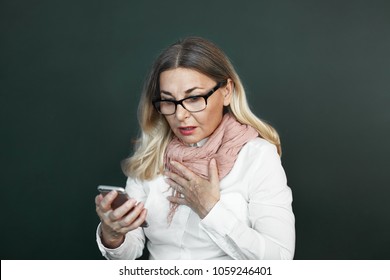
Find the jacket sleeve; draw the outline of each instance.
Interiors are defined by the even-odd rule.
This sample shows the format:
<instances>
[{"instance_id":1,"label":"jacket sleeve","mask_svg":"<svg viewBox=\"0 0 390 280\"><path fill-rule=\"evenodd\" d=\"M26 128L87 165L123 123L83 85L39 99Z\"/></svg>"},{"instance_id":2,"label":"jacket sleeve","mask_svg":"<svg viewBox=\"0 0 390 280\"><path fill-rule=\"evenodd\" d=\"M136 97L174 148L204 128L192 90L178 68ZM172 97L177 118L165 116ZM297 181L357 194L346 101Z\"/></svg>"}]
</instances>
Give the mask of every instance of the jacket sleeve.
<instances>
[{"instance_id":1,"label":"jacket sleeve","mask_svg":"<svg viewBox=\"0 0 390 280\"><path fill-rule=\"evenodd\" d=\"M241 184L248 189L248 202L249 223L238 219L234 213L220 200L201 222L201 226L220 248L234 259L293 259L295 247L295 219L292 210L292 191L287 185L286 176L275 148L272 144L259 147L255 147L246 150L244 156L246 164L243 170Z\"/></svg>"},{"instance_id":2,"label":"jacket sleeve","mask_svg":"<svg viewBox=\"0 0 390 280\"><path fill-rule=\"evenodd\" d=\"M101 231L101 225L99 224L96 234L96 238L98 247L102 254L106 259L113 260L133 260L140 257L142 255L145 242L145 238L143 233L143 229L139 228L128 233L127 232L124 242L118 247L113 249L107 248L102 244L100 235Z\"/></svg>"}]
</instances>

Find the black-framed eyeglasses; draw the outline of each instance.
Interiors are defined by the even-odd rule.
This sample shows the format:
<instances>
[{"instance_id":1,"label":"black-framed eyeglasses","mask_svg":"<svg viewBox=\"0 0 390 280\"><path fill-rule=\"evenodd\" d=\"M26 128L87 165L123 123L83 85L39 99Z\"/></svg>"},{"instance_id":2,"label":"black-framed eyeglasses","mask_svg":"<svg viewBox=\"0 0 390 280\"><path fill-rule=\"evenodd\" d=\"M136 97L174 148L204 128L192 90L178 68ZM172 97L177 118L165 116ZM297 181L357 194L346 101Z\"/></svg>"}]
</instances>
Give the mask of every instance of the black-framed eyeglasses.
<instances>
[{"instance_id":1,"label":"black-framed eyeglasses","mask_svg":"<svg viewBox=\"0 0 390 280\"><path fill-rule=\"evenodd\" d=\"M220 82L205 95L200 95L190 96L186 98L179 100L167 100L157 99L152 102L154 106L159 113L163 115L173 115L176 111L177 105L181 105L185 109L190 112L199 112L203 110L207 107L207 99L222 86L226 82Z\"/></svg>"}]
</instances>

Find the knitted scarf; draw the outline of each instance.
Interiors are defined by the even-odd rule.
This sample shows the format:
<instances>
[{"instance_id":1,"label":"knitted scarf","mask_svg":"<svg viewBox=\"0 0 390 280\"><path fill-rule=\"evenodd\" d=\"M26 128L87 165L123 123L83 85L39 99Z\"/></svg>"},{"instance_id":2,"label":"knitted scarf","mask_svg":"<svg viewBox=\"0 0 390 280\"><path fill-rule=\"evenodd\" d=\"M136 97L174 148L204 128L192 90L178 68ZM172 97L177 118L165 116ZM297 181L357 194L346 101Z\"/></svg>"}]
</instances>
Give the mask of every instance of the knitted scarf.
<instances>
[{"instance_id":1,"label":"knitted scarf","mask_svg":"<svg viewBox=\"0 0 390 280\"><path fill-rule=\"evenodd\" d=\"M199 176L208 179L208 169L209 163L212 158L216 159L220 181L231 171L241 149L248 141L258 137L258 132L251 126L239 123L231 114L225 114L220 124L202 147L192 147L183 143L175 136L168 145L164 159L164 167L174 173L181 174L169 163L173 160L182 164ZM168 221L170 222L178 205L171 203L171 211L168 217ZM174 196L180 195L172 189Z\"/></svg>"}]
</instances>

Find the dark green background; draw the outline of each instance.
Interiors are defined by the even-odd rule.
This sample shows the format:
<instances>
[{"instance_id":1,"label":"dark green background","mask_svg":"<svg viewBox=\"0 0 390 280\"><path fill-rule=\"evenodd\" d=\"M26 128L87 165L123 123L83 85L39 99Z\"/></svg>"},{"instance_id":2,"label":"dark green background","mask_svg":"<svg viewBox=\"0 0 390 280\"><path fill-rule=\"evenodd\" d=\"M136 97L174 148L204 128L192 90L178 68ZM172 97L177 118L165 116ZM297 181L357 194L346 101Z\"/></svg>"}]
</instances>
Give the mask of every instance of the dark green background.
<instances>
[{"instance_id":1,"label":"dark green background","mask_svg":"<svg viewBox=\"0 0 390 280\"><path fill-rule=\"evenodd\" d=\"M131 152L131 142L137 134L136 108L144 78L153 60L164 47L187 35L199 35L215 41L231 58L247 89L251 106L257 115L271 122L281 134L284 151L282 159L293 192L297 236L295 259L390 259L389 155L390 125L390 8L389 1L182 1L60 1L0 0L1 50L0 54L1 130L1 259L102 259L95 243L95 231L98 219L95 213L94 200L97 184L125 185L125 178L120 169L120 161Z\"/></svg>"}]
</instances>

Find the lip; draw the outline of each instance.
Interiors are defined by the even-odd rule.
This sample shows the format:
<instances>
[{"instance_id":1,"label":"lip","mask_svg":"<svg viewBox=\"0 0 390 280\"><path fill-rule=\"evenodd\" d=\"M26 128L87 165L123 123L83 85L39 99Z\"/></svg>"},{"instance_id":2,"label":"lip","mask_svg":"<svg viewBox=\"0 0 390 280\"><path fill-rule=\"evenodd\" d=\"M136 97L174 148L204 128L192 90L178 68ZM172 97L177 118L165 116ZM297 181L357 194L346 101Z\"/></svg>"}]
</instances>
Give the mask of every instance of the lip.
<instances>
[{"instance_id":1,"label":"lip","mask_svg":"<svg viewBox=\"0 0 390 280\"><path fill-rule=\"evenodd\" d=\"M184 136L188 136L193 134L195 132L196 128L195 126L181 126L183 127L178 127L179 132Z\"/></svg>"}]
</instances>

